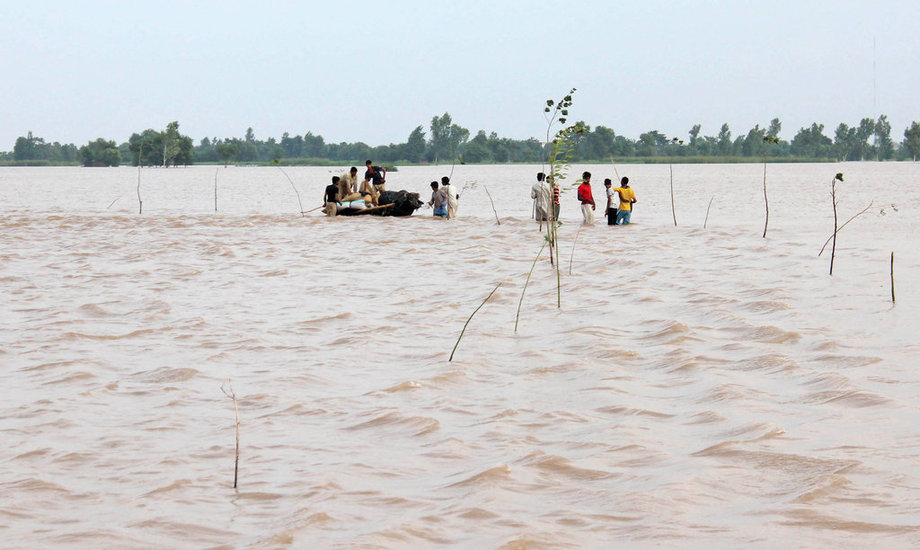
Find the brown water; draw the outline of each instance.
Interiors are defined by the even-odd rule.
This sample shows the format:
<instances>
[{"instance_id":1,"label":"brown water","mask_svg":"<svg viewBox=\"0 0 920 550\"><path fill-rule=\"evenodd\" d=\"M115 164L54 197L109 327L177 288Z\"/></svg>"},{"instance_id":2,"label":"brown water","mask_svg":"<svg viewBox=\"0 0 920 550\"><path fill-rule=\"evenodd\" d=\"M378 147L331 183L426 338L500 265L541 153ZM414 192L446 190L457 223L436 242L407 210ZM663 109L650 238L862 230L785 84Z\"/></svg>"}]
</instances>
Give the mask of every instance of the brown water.
<instances>
[{"instance_id":1,"label":"brown water","mask_svg":"<svg viewBox=\"0 0 920 550\"><path fill-rule=\"evenodd\" d=\"M303 217L292 186L277 168L220 168L214 213L214 167L140 171L144 214L138 215L136 169L0 169L0 428L0 547L589 548L669 546L906 548L920 546L920 429L918 354L920 168L917 164L769 165L770 227L763 240L762 166L674 166L677 228L672 221L667 166L618 166L633 181L639 201L630 227L582 226L573 191L562 196L562 308L556 308L555 276L544 252L527 290L516 335L515 314L527 274L541 244L528 192L538 166L456 166L453 180L464 187L458 220L434 220L426 208L405 219ZM875 200L875 207L840 233L834 277L828 276L829 251L816 256L833 227L829 188L835 172L845 172L839 200L842 221ZM317 206L331 169L287 168L307 209ZM389 186L422 192L450 167L417 167L391 172ZM233 487L234 405L219 389L229 379L239 399L241 450L238 491ZM502 285L471 321L451 363L447 359L468 317L498 283ZM595 197L612 168L576 166L595 172ZM895 251L896 306L890 298L889 257ZM492 195L502 225L497 225L486 191Z\"/></svg>"}]
</instances>

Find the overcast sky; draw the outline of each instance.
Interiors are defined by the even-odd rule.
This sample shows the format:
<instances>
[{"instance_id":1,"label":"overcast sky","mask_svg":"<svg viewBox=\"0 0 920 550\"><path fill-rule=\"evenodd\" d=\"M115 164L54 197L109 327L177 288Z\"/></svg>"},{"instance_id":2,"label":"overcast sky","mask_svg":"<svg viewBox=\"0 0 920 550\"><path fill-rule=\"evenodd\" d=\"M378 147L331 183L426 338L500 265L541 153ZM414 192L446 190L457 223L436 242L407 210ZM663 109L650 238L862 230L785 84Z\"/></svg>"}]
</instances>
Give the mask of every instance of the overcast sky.
<instances>
[{"instance_id":1,"label":"overcast sky","mask_svg":"<svg viewBox=\"0 0 920 550\"><path fill-rule=\"evenodd\" d=\"M480 129L513 138L544 136L543 102L577 87L571 117L634 139L649 129L684 138L695 123L702 124L702 135L716 135L725 121L735 136L778 116L783 124L782 138L790 139L800 127L822 122L829 137L838 123L855 124L865 116L889 115L894 140L901 141L905 127L920 117L920 4L917 0L847 1L770 0L622 1L327 1L34 1L0 0L0 150L11 150L16 138L30 131L47 140L81 145L98 137L124 142L133 133L179 121L181 132L197 141L204 137L242 137L250 125L259 139L314 132L330 142L359 141L374 145L405 141L412 129L445 112L474 135Z\"/></svg>"}]
</instances>

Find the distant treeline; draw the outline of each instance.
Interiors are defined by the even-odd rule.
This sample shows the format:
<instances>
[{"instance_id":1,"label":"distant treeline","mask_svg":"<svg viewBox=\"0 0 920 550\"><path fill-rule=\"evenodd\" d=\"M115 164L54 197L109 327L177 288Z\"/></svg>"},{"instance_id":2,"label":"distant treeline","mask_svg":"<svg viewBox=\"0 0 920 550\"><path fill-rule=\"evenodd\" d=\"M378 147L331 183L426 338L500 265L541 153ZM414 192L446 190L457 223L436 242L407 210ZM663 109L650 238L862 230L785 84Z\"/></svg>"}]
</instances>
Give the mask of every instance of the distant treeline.
<instances>
[{"instance_id":1,"label":"distant treeline","mask_svg":"<svg viewBox=\"0 0 920 550\"><path fill-rule=\"evenodd\" d=\"M546 148L540 140L533 138L521 140L506 138L480 130L471 139L469 130L454 123L449 113L432 118L427 131L421 124L411 132L404 143L374 146L361 142L327 143L323 137L309 132L303 135L282 134L281 138L257 139L251 127L242 138L205 137L195 146L191 138L178 133L179 122L171 122L164 131L150 129L134 134L123 144L99 138L79 148L72 144L49 143L31 133L18 138L12 152L0 152L0 163L29 165L56 164L167 166L200 163L234 163L255 164L277 162L285 164L362 164L366 158L383 163L541 163L546 157ZM903 141L894 141L887 117L883 114L877 119L865 118L852 127L844 123L838 125L832 138L825 135L825 126L817 123L799 129L791 141L777 140L783 125L776 117L764 128L759 125L734 137L726 122L715 136L701 135L701 124L694 125L685 137L668 136L656 130L643 133L636 139L627 138L604 126L590 127L574 137L576 141L573 163L605 162L610 160L650 162L667 159L677 162L723 162L768 159L793 161L812 160L915 160L920 154L920 123L914 121L903 133Z\"/></svg>"}]
</instances>

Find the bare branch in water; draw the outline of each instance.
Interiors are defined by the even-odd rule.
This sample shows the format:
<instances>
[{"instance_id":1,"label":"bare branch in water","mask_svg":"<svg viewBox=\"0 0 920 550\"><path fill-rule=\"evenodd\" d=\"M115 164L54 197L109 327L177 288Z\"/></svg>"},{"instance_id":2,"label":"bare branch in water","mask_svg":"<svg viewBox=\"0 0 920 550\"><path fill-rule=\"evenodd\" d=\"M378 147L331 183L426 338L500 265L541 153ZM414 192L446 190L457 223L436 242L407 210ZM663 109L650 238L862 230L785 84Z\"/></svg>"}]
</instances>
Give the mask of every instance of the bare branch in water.
<instances>
[{"instance_id":1,"label":"bare branch in water","mask_svg":"<svg viewBox=\"0 0 920 550\"><path fill-rule=\"evenodd\" d=\"M464 325L459 337L453 349L449 358L449 362L451 361L463 335L469 323L473 317L490 298L501 285L503 283L499 282L496 286L476 309L472 313Z\"/></svg>"},{"instance_id":2,"label":"bare branch in water","mask_svg":"<svg viewBox=\"0 0 920 550\"><path fill-rule=\"evenodd\" d=\"M236 433L235 461L234 468L234 478L233 487L235 490L238 486L238 471L240 452L240 426L239 413L236 395L229 380L228 380L227 385L222 385L221 390L224 394L232 399L235 411Z\"/></svg>"}]
</instances>

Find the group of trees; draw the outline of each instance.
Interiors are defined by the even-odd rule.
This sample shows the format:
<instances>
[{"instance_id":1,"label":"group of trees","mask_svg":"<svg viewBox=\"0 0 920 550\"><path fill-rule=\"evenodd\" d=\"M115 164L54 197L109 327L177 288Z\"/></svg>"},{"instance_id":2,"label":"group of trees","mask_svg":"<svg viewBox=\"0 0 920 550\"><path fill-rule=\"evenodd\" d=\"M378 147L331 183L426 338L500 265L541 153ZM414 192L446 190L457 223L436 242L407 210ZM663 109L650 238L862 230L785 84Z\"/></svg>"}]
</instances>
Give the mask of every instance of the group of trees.
<instances>
[{"instance_id":1,"label":"group of trees","mask_svg":"<svg viewBox=\"0 0 920 550\"><path fill-rule=\"evenodd\" d=\"M168 124L166 130L161 132L149 128L140 134L133 133L128 141L128 149L132 156L132 165L157 166L187 165L193 163L193 141L190 137L181 135L178 131L179 123L175 121Z\"/></svg>"},{"instance_id":2,"label":"group of trees","mask_svg":"<svg viewBox=\"0 0 920 550\"><path fill-rule=\"evenodd\" d=\"M520 140L500 137L494 132L478 131L470 140L470 131L454 123L449 113L433 117L427 130L421 125L413 129L404 143L374 146L361 142L326 143L322 136L308 132L303 135L283 134L281 138L257 139L252 128L247 129L243 138L205 138L195 147L191 138L180 134L178 122L170 122L164 131L150 129L134 134L122 145L99 138L78 149L72 144L49 143L31 134L18 138L11 153L0 153L0 160L34 163L84 164L113 166L123 163L148 166L186 165L195 162L220 162L261 163L282 160L287 163L360 163L369 157L377 162L443 163L460 162L485 163L526 162L538 163L545 159L545 146L535 138ZM864 118L857 125L838 124L833 138L826 136L824 125L816 123L799 129L791 141L777 139L783 124L776 117L763 128L759 125L733 138L728 124L723 124L716 135L704 136L700 124L692 126L685 138L666 135L656 130L644 132L636 139L627 138L604 126L589 127L575 137L573 162L607 161L612 158L686 157L688 161L700 159L760 158L834 160L916 160L920 153L920 123L914 121L904 132L904 139L899 144L891 136L891 126L886 116L882 114L878 119Z\"/></svg>"},{"instance_id":3,"label":"group of trees","mask_svg":"<svg viewBox=\"0 0 920 550\"><path fill-rule=\"evenodd\" d=\"M14 145L13 151L8 153L0 153L0 160L15 161L33 161L37 163L72 164L79 160L79 150L72 144L62 144L58 142L48 143L42 138L34 136L30 130L27 135L18 137Z\"/></svg>"}]
</instances>

